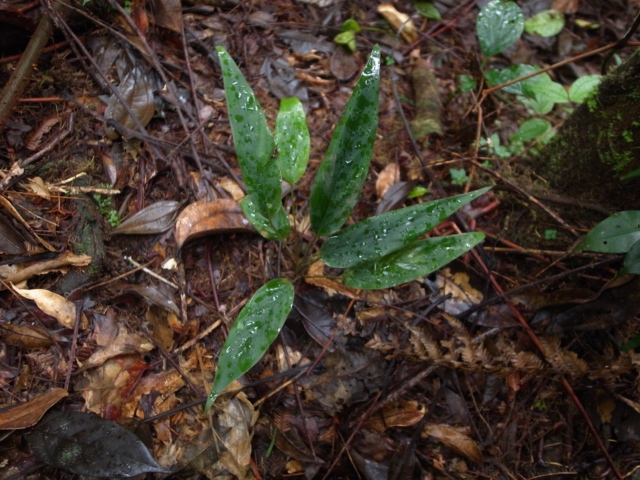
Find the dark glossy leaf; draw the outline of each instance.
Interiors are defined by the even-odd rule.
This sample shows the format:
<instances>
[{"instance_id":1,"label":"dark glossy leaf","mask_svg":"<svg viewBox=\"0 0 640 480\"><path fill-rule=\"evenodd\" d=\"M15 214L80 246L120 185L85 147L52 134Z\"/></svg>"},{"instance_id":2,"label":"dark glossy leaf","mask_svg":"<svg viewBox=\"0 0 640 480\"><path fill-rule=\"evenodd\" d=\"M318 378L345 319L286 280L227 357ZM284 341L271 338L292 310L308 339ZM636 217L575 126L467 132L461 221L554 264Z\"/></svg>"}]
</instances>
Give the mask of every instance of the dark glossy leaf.
<instances>
[{"instance_id":1,"label":"dark glossy leaf","mask_svg":"<svg viewBox=\"0 0 640 480\"><path fill-rule=\"evenodd\" d=\"M157 463L142 442L132 433L117 423L90 413L70 411L66 412L53 412L46 415L40 423L25 435L36 457L46 464L80 475L90 475L96 477L130 477L149 472L169 473Z\"/></svg>"},{"instance_id":2,"label":"dark glossy leaf","mask_svg":"<svg viewBox=\"0 0 640 480\"><path fill-rule=\"evenodd\" d=\"M290 229L288 218L284 209L278 210L270 219L265 217L260 209L257 201L255 195L248 195L240 202L240 206L245 216L261 235L267 239L276 240L283 240L289 235Z\"/></svg>"},{"instance_id":3,"label":"dark glossy leaf","mask_svg":"<svg viewBox=\"0 0 640 480\"><path fill-rule=\"evenodd\" d=\"M389 254L406 246L436 226L461 207L488 191L490 186L476 191L454 197L428 202L394 211L373 217L346 228L325 241L321 250L321 258L327 265L337 268L348 268Z\"/></svg>"},{"instance_id":4,"label":"dark glossy leaf","mask_svg":"<svg viewBox=\"0 0 640 480\"><path fill-rule=\"evenodd\" d=\"M261 358L278 335L293 305L294 295L293 285L286 279L273 279L259 289L244 307L236 319L220 352L214 383L207 400L205 410L209 410L216 398L224 389L254 366Z\"/></svg>"},{"instance_id":5,"label":"dark glossy leaf","mask_svg":"<svg viewBox=\"0 0 640 480\"><path fill-rule=\"evenodd\" d=\"M375 46L361 77L334 132L323 162L320 166L311 191L310 206L311 224L317 235L328 235L339 229L344 223L357 201L369 168L378 120L378 102L380 63L380 48Z\"/></svg>"},{"instance_id":6,"label":"dark glossy leaf","mask_svg":"<svg viewBox=\"0 0 640 480\"><path fill-rule=\"evenodd\" d=\"M524 29L524 17L520 7L513 1L493 0L484 6L479 13L477 23L477 33L481 49L485 56L491 56L501 52L516 42L521 35Z\"/></svg>"},{"instance_id":7,"label":"dark glossy leaf","mask_svg":"<svg viewBox=\"0 0 640 480\"><path fill-rule=\"evenodd\" d=\"M275 142L277 149L277 160L283 179L293 185L302 177L308 163L310 148L310 138L303 106L297 98L284 98L280 104L280 109L276 120L275 137Z\"/></svg>"},{"instance_id":8,"label":"dark glossy leaf","mask_svg":"<svg viewBox=\"0 0 640 480\"><path fill-rule=\"evenodd\" d=\"M617 213L609 217L600 223L589 232L576 248L576 250L586 250L604 253L625 253L629 252L634 244L640 240L640 211L625 211Z\"/></svg>"},{"instance_id":9,"label":"dark glossy leaf","mask_svg":"<svg viewBox=\"0 0 640 480\"><path fill-rule=\"evenodd\" d=\"M277 163L273 157L275 144L271 133L267 125L265 115L252 90L241 72L233 60L223 47L217 47L218 53L223 74L230 124L233 136L237 159L249 194L253 195L255 204L264 217L270 219L276 215L281 216L285 213L281 201L281 174Z\"/></svg>"},{"instance_id":10,"label":"dark glossy leaf","mask_svg":"<svg viewBox=\"0 0 640 480\"><path fill-rule=\"evenodd\" d=\"M625 257L624 262L624 268L620 271L620 275L627 274L633 274L640 275L640 241L636 242L633 245Z\"/></svg>"},{"instance_id":11,"label":"dark glossy leaf","mask_svg":"<svg viewBox=\"0 0 640 480\"><path fill-rule=\"evenodd\" d=\"M112 234L156 234L164 232L172 227L183 203L175 201L160 201L144 208L125 220L117 227L112 232Z\"/></svg>"},{"instance_id":12,"label":"dark glossy leaf","mask_svg":"<svg viewBox=\"0 0 640 480\"><path fill-rule=\"evenodd\" d=\"M358 265L346 270L343 276L343 281L348 286L364 290L373 289L390 288L416 279L427 275L447 264L472 248L484 239L484 233L466 233L464 234L431 238L415 242L400 250L379 259Z\"/></svg>"}]
</instances>

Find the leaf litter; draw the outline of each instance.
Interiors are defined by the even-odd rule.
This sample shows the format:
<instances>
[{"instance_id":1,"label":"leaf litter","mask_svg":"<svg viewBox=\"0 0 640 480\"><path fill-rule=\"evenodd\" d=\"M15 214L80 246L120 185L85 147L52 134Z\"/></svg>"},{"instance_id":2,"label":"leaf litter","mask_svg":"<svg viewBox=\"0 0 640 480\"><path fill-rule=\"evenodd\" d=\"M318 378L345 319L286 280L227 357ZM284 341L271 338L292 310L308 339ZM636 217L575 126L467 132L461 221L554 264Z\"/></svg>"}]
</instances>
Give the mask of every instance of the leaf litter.
<instances>
[{"instance_id":1,"label":"leaf litter","mask_svg":"<svg viewBox=\"0 0 640 480\"><path fill-rule=\"evenodd\" d=\"M102 140L104 124L86 112L74 139L62 140L48 167L35 160L33 171L18 162L46 148L64 128L68 115L43 102L37 119L22 105L15 110L21 124L5 130L12 152L1 146L5 179L20 179L2 192L0 219L0 265L0 385L3 389L1 428L24 430L32 450L11 433L1 459L13 476L22 456L33 454L50 466L46 473L61 479L65 472L87 473L88 460L101 460L91 473L109 476L166 471L215 478L274 476L405 478L416 470L425 478L442 476L498 478L506 470L527 478L556 473L605 474L590 432L575 417L560 386L563 378L571 382L601 436L617 441L616 462L625 473L635 468L631 443L640 437L636 378L637 352L617 348L637 330L635 284L613 286L608 294L599 287L612 273L596 269L598 277L570 277L583 292L578 303L556 301L566 284L551 279L534 298L514 293L517 308L530 320L543 313L538 331L545 355L532 348L508 303L493 294L485 275L473 286L445 272L383 291L362 292L343 284L336 269L311 261L300 268L277 243L263 241L249 225L238 203L243 199L217 65L211 52L223 44L248 78L273 130L280 98L298 97L310 120L310 168L284 202L294 235L308 236L308 201L312 178L353 87L369 44L381 43L384 62L373 170L383 174L367 176L364 193L346 224L372 216L378 201L381 213L424 202L410 197L415 183L437 190L420 165L399 118L393 85L436 178L446 181L472 149L477 124L470 116L471 96L453 92L458 74L477 74L474 59L476 7L464 11L435 1L444 21L423 20L409 5L395 5L388 21L376 13L379 4L328 7L277 2L253 8L199 5L184 10L174 2L163 1L150 18L159 30L145 29L146 8L135 6L130 13L145 43L115 9L103 21L121 25L136 47L125 46L106 29L89 40L104 78L63 60L76 54L62 49L34 77L35 96L72 92L82 106L127 127L105 126L113 144ZM295 310L272 348L218 399L207 416L201 406L218 370L217 357L246 299L277 272L307 276L296 285ZM528 245L536 252L513 247L549 225L502 192L499 200L510 209L485 210L482 198L469 205L470 218L491 235L485 245L495 261L493 267L513 289L526 284L569 248L571 242ZM493 57L502 61L528 54L527 64L550 64L552 53L539 45L533 54L526 37L513 48ZM364 28L357 35L355 55L332 42L344 21L353 17ZM113 425L133 418L145 422L154 434L148 446ZM114 82L148 133L138 132L127 110L103 83ZM523 124L515 107L504 103L492 113L503 124ZM85 195L86 188L104 188L104 183L120 190L111 203ZM584 2L555 2L554 9L591 19ZM489 184L466 168L472 183L467 190L445 184L448 198ZM565 269L588 265L593 257L577 255L556 265ZM456 49L427 50L420 39L431 35ZM589 330L574 327L584 315L602 320ZM478 267L466 257L455 264L463 272L477 274ZM180 287L162 289L142 268ZM454 222L445 220L431 235L454 233ZM87 429L61 434L68 419ZM68 193L48 187L70 177ZM586 31L576 28L573 48L580 48ZM148 62L155 55L163 69L152 74ZM575 224L598 224L564 211ZM107 225L109 214L122 221L116 230ZM464 312L491 301L476 316ZM132 256L141 267L127 265L123 257ZM179 45L183 25L187 47ZM613 19L607 26L623 35ZM500 46L484 45L490 55Z\"/></svg>"}]
</instances>

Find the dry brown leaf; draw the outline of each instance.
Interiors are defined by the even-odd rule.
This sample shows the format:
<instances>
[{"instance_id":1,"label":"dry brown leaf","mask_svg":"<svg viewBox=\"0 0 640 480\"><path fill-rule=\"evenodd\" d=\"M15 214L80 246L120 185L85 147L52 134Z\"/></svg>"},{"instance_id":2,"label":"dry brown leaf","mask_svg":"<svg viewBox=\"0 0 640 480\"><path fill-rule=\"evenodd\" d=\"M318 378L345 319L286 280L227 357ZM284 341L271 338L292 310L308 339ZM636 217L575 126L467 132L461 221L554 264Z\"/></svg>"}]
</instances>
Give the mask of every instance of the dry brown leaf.
<instances>
[{"instance_id":1,"label":"dry brown leaf","mask_svg":"<svg viewBox=\"0 0 640 480\"><path fill-rule=\"evenodd\" d=\"M425 413L425 407L417 402L404 400L386 403L383 407L382 413L387 427L408 427L416 424L421 421Z\"/></svg>"},{"instance_id":2,"label":"dry brown leaf","mask_svg":"<svg viewBox=\"0 0 640 480\"><path fill-rule=\"evenodd\" d=\"M36 424L47 411L61 399L68 395L67 391L61 388L53 388L46 393L35 398L28 402L14 406L0 412L0 430L11 430L28 428Z\"/></svg>"},{"instance_id":3,"label":"dry brown leaf","mask_svg":"<svg viewBox=\"0 0 640 480\"><path fill-rule=\"evenodd\" d=\"M309 284L323 288L330 295L337 293L341 294L353 299L361 299L361 297L358 293L358 290L344 285L324 275L324 264L320 259L311 265L305 278L305 282Z\"/></svg>"},{"instance_id":4,"label":"dry brown leaf","mask_svg":"<svg viewBox=\"0 0 640 480\"><path fill-rule=\"evenodd\" d=\"M70 252L66 252L53 259L42 261L21 269L9 270L4 270L0 271L0 275L6 283L11 283L18 284L36 275L44 274L59 270L63 270L70 266L82 267L87 266L91 263L92 258L87 255L76 255Z\"/></svg>"},{"instance_id":5,"label":"dry brown leaf","mask_svg":"<svg viewBox=\"0 0 640 480\"><path fill-rule=\"evenodd\" d=\"M27 325L17 325L5 324L0 327L0 335L8 345L24 348L35 348L48 347L54 343L52 336L44 327L36 325L35 326Z\"/></svg>"},{"instance_id":6,"label":"dry brown leaf","mask_svg":"<svg viewBox=\"0 0 640 480\"><path fill-rule=\"evenodd\" d=\"M219 179L219 186L229 193L235 201L239 202L241 200L245 197L245 193L240 187L237 182L229 177L226 176Z\"/></svg>"},{"instance_id":7,"label":"dry brown leaf","mask_svg":"<svg viewBox=\"0 0 640 480\"><path fill-rule=\"evenodd\" d=\"M236 201L228 199L219 199L212 202L200 201L195 202L185 208L178 217L176 224L175 240L179 250L186 242L205 235L230 233L235 232L255 232L244 215L239 205Z\"/></svg>"},{"instance_id":8,"label":"dry brown leaf","mask_svg":"<svg viewBox=\"0 0 640 480\"><path fill-rule=\"evenodd\" d=\"M74 303L67 300L63 297L50 291L43 289L21 289L12 284L14 291L23 297L34 301L38 307L45 313L55 318L60 323L67 328L74 328L76 317L76 308ZM84 329L88 328L89 324L84 312L81 316L80 328Z\"/></svg>"},{"instance_id":9,"label":"dry brown leaf","mask_svg":"<svg viewBox=\"0 0 640 480\"><path fill-rule=\"evenodd\" d=\"M177 33L180 34L182 26L182 6L180 0L155 0L153 3L153 18L155 24Z\"/></svg>"},{"instance_id":10,"label":"dry brown leaf","mask_svg":"<svg viewBox=\"0 0 640 480\"><path fill-rule=\"evenodd\" d=\"M579 4L579 0L553 0L552 4L550 8L565 14L575 14L578 10Z\"/></svg>"},{"instance_id":11,"label":"dry brown leaf","mask_svg":"<svg viewBox=\"0 0 640 480\"><path fill-rule=\"evenodd\" d=\"M418 39L418 31L415 25L407 14L402 13L397 10L393 4L389 3L383 3L378 6L377 10L391 26L394 31L401 29L400 33L406 42L413 43Z\"/></svg>"},{"instance_id":12,"label":"dry brown leaf","mask_svg":"<svg viewBox=\"0 0 640 480\"><path fill-rule=\"evenodd\" d=\"M39 177L28 178L28 184L24 186L37 195L47 200L51 200L51 194L47 186L45 185L43 180Z\"/></svg>"},{"instance_id":13,"label":"dry brown leaf","mask_svg":"<svg viewBox=\"0 0 640 480\"><path fill-rule=\"evenodd\" d=\"M380 172L376 181L376 193L379 198L382 198L391 187L395 184L400 181L400 170L397 164L393 163L390 163Z\"/></svg>"},{"instance_id":14,"label":"dry brown leaf","mask_svg":"<svg viewBox=\"0 0 640 480\"><path fill-rule=\"evenodd\" d=\"M126 101L131 110L136 116L143 127L147 125L153 116L155 109L153 90L149 76L151 74L145 73L140 67L135 67L125 75L118 87L122 98ZM131 129L137 129L136 124L118 98L113 94L110 99L104 115L105 120L113 120L117 123ZM115 139L119 138L120 134L115 128L109 125L105 125L105 134L111 139Z\"/></svg>"},{"instance_id":15,"label":"dry brown leaf","mask_svg":"<svg viewBox=\"0 0 640 480\"><path fill-rule=\"evenodd\" d=\"M150 205L144 208L126 219L112 231L112 235L121 234L130 234L139 235L156 234L164 232L171 228L183 203L175 201L163 200Z\"/></svg>"},{"instance_id":16,"label":"dry brown leaf","mask_svg":"<svg viewBox=\"0 0 640 480\"><path fill-rule=\"evenodd\" d=\"M101 328L97 326L96 330L99 330L96 336L96 343L103 347L94 352L86 361L82 366L81 370L85 370L91 368L101 365L109 359L123 354L142 353L147 353L153 349L154 345L145 338L138 334L130 333L124 325L113 325L111 316L105 316L101 317L96 317L96 321L100 322Z\"/></svg>"},{"instance_id":17,"label":"dry brown leaf","mask_svg":"<svg viewBox=\"0 0 640 480\"><path fill-rule=\"evenodd\" d=\"M431 436L438 440L447 447L464 456L468 459L481 465L484 461L483 456L480 448L476 442L465 434L455 428L445 424L427 424L421 434L422 437Z\"/></svg>"},{"instance_id":18,"label":"dry brown leaf","mask_svg":"<svg viewBox=\"0 0 640 480\"><path fill-rule=\"evenodd\" d=\"M4 196L0 195L0 204L17 220L25 226L29 231L33 237L37 239L43 247L50 251L56 251L56 249L43 239L35 233L31 227L28 223L13 206L9 200Z\"/></svg>"}]
</instances>

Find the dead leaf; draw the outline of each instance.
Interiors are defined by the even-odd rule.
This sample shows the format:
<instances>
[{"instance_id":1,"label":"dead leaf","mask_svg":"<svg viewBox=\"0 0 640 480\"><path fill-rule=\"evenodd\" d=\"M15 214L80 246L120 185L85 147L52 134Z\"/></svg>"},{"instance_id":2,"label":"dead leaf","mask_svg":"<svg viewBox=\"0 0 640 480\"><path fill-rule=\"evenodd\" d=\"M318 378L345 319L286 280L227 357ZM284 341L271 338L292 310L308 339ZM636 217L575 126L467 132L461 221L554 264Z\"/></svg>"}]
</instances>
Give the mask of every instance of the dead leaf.
<instances>
[{"instance_id":1,"label":"dead leaf","mask_svg":"<svg viewBox=\"0 0 640 480\"><path fill-rule=\"evenodd\" d=\"M48 347L54 343L52 336L44 327L36 325L19 325L5 324L0 327L0 335L8 345L29 349L30 348L35 348Z\"/></svg>"},{"instance_id":2,"label":"dead leaf","mask_svg":"<svg viewBox=\"0 0 640 480\"><path fill-rule=\"evenodd\" d=\"M566 14L575 14L578 10L579 4L579 0L553 0L550 9Z\"/></svg>"},{"instance_id":3,"label":"dead leaf","mask_svg":"<svg viewBox=\"0 0 640 480\"><path fill-rule=\"evenodd\" d=\"M390 163L380 172L376 181L376 193L379 198L382 198L393 185L400 181L400 169L396 163Z\"/></svg>"},{"instance_id":4,"label":"dead leaf","mask_svg":"<svg viewBox=\"0 0 640 480\"><path fill-rule=\"evenodd\" d=\"M419 38L417 28L408 15L398 11L392 3L383 3L378 6L377 10L391 26L394 31L400 30L400 33L406 42L413 43Z\"/></svg>"},{"instance_id":5,"label":"dead leaf","mask_svg":"<svg viewBox=\"0 0 640 480\"><path fill-rule=\"evenodd\" d=\"M44 198L47 200L51 200L51 195L49 190L47 186L45 185L43 180L39 177L28 178L28 183L25 187L40 197Z\"/></svg>"},{"instance_id":6,"label":"dead leaf","mask_svg":"<svg viewBox=\"0 0 640 480\"><path fill-rule=\"evenodd\" d=\"M0 412L0 430L11 430L28 428L36 424L48 410L60 400L68 395L67 391L61 388L52 388L46 393L37 397L30 401L9 408Z\"/></svg>"},{"instance_id":7,"label":"dead leaf","mask_svg":"<svg viewBox=\"0 0 640 480\"><path fill-rule=\"evenodd\" d=\"M121 234L132 234L139 235L158 234L166 231L172 227L182 205L182 202L172 201L160 201L144 208L125 220L117 227L112 231L112 235Z\"/></svg>"},{"instance_id":8,"label":"dead leaf","mask_svg":"<svg viewBox=\"0 0 640 480\"><path fill-rule=\"evenodd\" d=\"M221 188L222 188L230 194L234 200L238 202L245 197L245 193L240 187L237 182L229 177L225 176L220 178L218 182Z\"/></svg>"},{"instance_id":9,"label":"dead leaf","mask_svg":"<svg viewBox=\"0 0 640 480\"><path fill-rule=\"evenodd\" d=\"M361 299L361 297L358 293L358 290L344 285L324 275L324 264L320 259L312 264L309 268L307 275L304 279L306 283L323 288L330 295L337 293L344 295L352 299Z\"/></svg>"},{"instance_id":10,"label":"dead leaf","mask_svg":"<svg viewBox=\"0 0 640 480\"><path fill-rule=\"evenodd\" d=\"M235 232L245 232L250 233L255 232L244 215L239 205L236 201L228 199L219 199L212 202L200 201L192 203L181 212L176 222L175 241L179 250L186 242L202 236Z\"/></svg>"},{"instance_id":11,"label":"dead leaf","mask_svg":"<svg viewBox=\"0 0 640 480\"><path fill-rule=\"evenodd\" d=\"M155 110L153 90L147 74L146 75L140 67L133 67L124 77L118 87L122 98L128 105L143 127L147 125L153 116ZM113 94L110 99L104 115L105 120L112 120L125 127L132 129L137 129L136 124L118 98ZM111 139L115 139L119 138L120 134L113 126L105 125L105 134Z\"/></svg>"},{"instance_id":12,"label":"dead leaf","mask_svg":"<svg viewBox=\"0 0 640 480\"><path fill-rule=\"evenodd\" d=\"M404 400L403 399L393 402L389 402L384 405L382 411L384 421L387 427L408 427L416 424L421 421L425 413L425 407L417 402Z\"/></svg>"},{"instance_id":13,"label":"dead leaf","mask_svg":"<svg viewBox=\"0 0 640 480\"><path fill-rule=\"evenodd\" d=\"M25 226L33 237L37 239L43 247L50 251L56 251L56 249L43 239L35 233L31 227L28 223L13 206L9 200L4 196L0 195L0 204L17 220Z\"/></svg>"},{"instance_id":14,"label":"dead leaf","mask_svg":"<svg viewBox=\"0 0 640 480\"><path fill-rule=\"evenodd\" d=\"M67 328L73 329L76 321L76 307L74 303L67 300L63 297L50 291L43 289L21 289L12 284L14 291L23 297L34 301L39 308L45 313L55 318L60 323ZM89 324L86 317L83 312L81 315L80 329L84 329L88 328Z\"/></svg>"},{"instance_id":15,"label":"dead leaf","mask_svg":"<svg viewBox=\"0 0 640 480\"><path fill-rule=\"evenodd\" d=\"M180 0L155 0L152 2L153 6L153 15L154 23L159 26L180 34L182 26L182 6Z\"/></svg>"},{"instance_id":16,"label":"dead leaf","mask_svg":"<svg viewBox=\"0 0 640 480\"><path fill-rule=\"evenodd\" d=\"M376 216L399 208L405 203L409 194L417 183L416 179L408 181L400 181L396 183L390 188L386 192L379 203L376 208Z\"/></svg>"},{"instance_id":17,"label":"dead leaf","mask_svg":"<svg viewBox=\"0 0 640 480\"><path fill-rule=\"evenodd\" d=\"M360 70L360 66L355 55L346 51L344 48L336 48L331 57L330 66L331 73L337 80L344 81L351 79Z\"/></svg>"},{"instance_id":18,"label":"dead leaf","mask_svg":"<svg viewBox=\"0 0 640 480\"><path fill-rule=\"evenodd\" d=\"M0 275L6 283L20 284L21 282L25 281L34 276L48 273L53 271L64 270L70 266L82 267L87 266L91 263L92 258L87 255L77 255L70 252L66 252L53 259L41 261L25 268L8 271L0 271Z\"/></svg>"},{"instance_id":19,"label":"dead leaf","mask_svg":"<svg viewBox=\"0 0 640 480\"><path fill-rule=\"evenodd\" d=\"M468 459L481 465L484 461L483 456L480 448L476 442L467 435L455 428L445 424L427 424L420 435L424 438L430 436L434 437L447 447L464 456Z\"/></svg>"},{"instance_id":20,"label":"dead leaf","mask_svg":"<svg viewBox=\"0 0 640 480\"><path fill-rule=\"evenodd\" d=\"M0 215L0 253L15 255L25 254L25 241L17 230Z\"/></svg>"}]
</instances>

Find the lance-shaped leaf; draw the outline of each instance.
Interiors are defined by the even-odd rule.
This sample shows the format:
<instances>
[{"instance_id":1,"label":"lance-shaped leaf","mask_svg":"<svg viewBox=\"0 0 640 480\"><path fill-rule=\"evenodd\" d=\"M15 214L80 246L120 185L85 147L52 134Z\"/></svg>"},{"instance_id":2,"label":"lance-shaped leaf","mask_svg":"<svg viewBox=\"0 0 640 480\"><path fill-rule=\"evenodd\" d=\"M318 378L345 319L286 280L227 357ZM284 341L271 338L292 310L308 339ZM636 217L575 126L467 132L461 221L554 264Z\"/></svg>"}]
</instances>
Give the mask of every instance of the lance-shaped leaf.
<instances>
[{"instance_id":1,"label":"lance-shaped leaf","mask_svg":"<svg viewBox=\"0 0 640 480\"><path fill-rule=\"evenodd\" d=\"M424 203L379 215L362 221L341 231L327 239L321 248L321 259L328 265L335 268L348 268L392 253L408 245L436 226L461 207L488 191L490 186L473 192L444 199Z\"/></svg>"},{"instance_id":2,"label":"lance-shaped leaf","mask_svg":"<svg viewBox=\"0 0 640 480\"><path fill-rule=\"evenodd\" d=\"M336 231L343 225L356 202L364 183L370 162L378 120L378 107L380 60L380 48L375 46L362 75L358 82L341 118L336 127L324 159L320 166L311 191L310 206L310 218L313 229L319 236L328 235Z\"/></svg>"},{"instance_id":3,"label":"lance-shaped leaf","mask_svg":"<svg viewBox=\"0 0 640 480\"><path fill-rule=\"evenodd\" d=\"M466 233L464 234L431 238L415 242L400 250L376 260L361 264L346 270L343 276L343 280L346 285L360 289L373 289L390 288L416 279L427 275L440 268L472 248L484 239L484 233Z\"/></svg>"},{"instance_id":4,"label":"lance-shaped leaf","mask_svg":"<svg viewBox=\"0 0 640 480\"><path fill-rule=\"evenodd\" d=\"M277 211L284 210L281 201L281 175L277 162L273 159L274 147L273 137L267 125L265 115L252 90L241 72L233 60L223 47L217 47L223 75L230 124L233 136L237 159L249 194L254 196L257 206L264 216L270 219L276 214L283 215Z\"/></svg>"},{"instance_id":5,"label":"lance-shaped leaf","mask_svg":"<svg viewBox=\"0 0 640 480\"><path fill-rule=\"evenodd\" d=\"M304 110L300 101L296 97L281 99L280 108L276 121L275 136L275 142L277 149L277 160L282 176L288 183L293 184L301 178L307 166L310 150L310 138Z\"/></svg>"},{"instance_id":6,"label":"lance-shaped leaf","mask_svg":"<svg viewBox=\"0 0 640 480\"><path fill-rule=\"evenodd\" d=\"M577 246L575 250L586 250L605 253L627 253L636 242L640 240L640 211L634 210L632 211L623 211L615 214L609 217L594 227Z\"/></svg>"},{"instance_id":7,"label":"lance-shaped leaf","mask_svg":"<svg viewBox=\"0 0 640 480\"><path fill-rule=\"evenodd\" d=\"M257 199L255 195L247 195L240 203L240 207L247 218L250 222L263 237L273 240L281 240L287 237L290 231L290 226L288 218L284 209L280 209L273 214L270 218L265 217L261 210Z\"/></svg>"},{"instance_id":8,"label":"lance-shaped leaf","mask_svg":"<svg viewBox=\"0 0 640 480\"><path fill-rule=\"evenodd\" d=\"M164 232L172 227L182 205L182 202L164 200L154 203L144 208L125 220L117 227L113 230L112 234L155 234Z\"/></svg>"},{"instance_id":9,"label":"lance-shaped leaf","mask_svg":"<svg viewBox=\"0 0 640 480\"><path fill-rule=\"evenodd\" d=\"M208 411L218 395L235 380L252 368L261 358L279 333L293 305L294 291L292 284L286 279L273 279L257 291L241 311L232 327L219 355L217 369L212 389L207 400L205 410Z\"/></svg>"}]
</instances>

